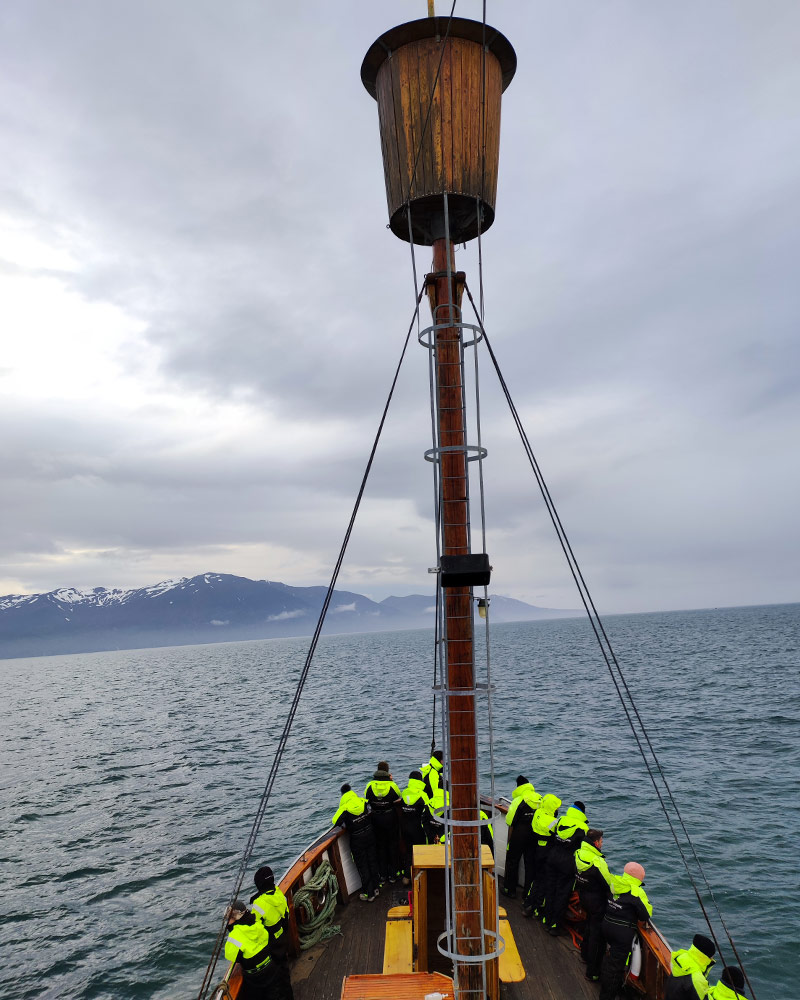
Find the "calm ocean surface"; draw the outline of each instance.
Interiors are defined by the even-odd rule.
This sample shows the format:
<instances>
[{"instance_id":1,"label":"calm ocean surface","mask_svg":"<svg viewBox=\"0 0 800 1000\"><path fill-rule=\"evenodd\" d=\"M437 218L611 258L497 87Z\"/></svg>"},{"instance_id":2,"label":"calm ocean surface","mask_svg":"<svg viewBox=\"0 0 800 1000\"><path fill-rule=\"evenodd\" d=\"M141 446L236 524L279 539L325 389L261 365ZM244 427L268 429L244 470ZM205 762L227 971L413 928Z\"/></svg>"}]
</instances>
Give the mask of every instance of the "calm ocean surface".
<instances>
[{"instance_id":1,"label":"calm ocean surface","mask_svg":"<svg viewBox=\"0 0 800 1000\"><path fill-rule=\"evenodd\" d=\"M196 995L308 645L307 638L0 661L3 699L0 904L6 992L15 998L188 998ZM800 978L800 885L796 848L800 819L800 604L609 617L606 626L759 999L796 997ZM520 770L542 791L586 801L590 823L606 830L605 852L616 871L631 858L644 862L655 921L674 947L685 946L695 932L705 930L696 900L586 622L576 619L492 626L496 792L509 796ZM312 838L327 827L344 780L363 788L379 758L388 758L398 784L429 756L431 733L432 633L423 631L331 637L321 642L252 865L270 862L281 874Z\"/></svg>"}]
</instances>

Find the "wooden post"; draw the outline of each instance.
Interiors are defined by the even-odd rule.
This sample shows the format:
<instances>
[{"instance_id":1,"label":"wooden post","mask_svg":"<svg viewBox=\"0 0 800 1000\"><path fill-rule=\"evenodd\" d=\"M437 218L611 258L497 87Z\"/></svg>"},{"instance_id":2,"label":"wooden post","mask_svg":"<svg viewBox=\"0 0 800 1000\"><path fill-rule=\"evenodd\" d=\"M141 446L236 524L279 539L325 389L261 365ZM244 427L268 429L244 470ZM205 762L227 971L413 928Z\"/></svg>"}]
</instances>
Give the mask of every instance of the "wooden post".
<instances>
[{"instance_id":1,"label":"wooden post","mask_svg":"<svg viewBox=\"0 0 800 1000\"><path fill-rule=\"evenodd\" d=\"M474 689L474 655L472 594L470 586L444 589L450 742L448 747L451 781L449 792L452 819L477 821L477 740ZM436 375L440 449L454 448L440 453L442 501L442 555L463 555L469 552L469 510L460 328L454 325L436 331ZM459 953L473 955L482 953L480 900L480 839L478 827L453 827L451 837L455 899L455 934ZM455 279L453 244L442 238L433 243L433 318L436 325L457 320L460 315L460 288ZM480 965L457 962L459 991L476 998L482 995L482 971Z\"/></svg>"}]
</instances>

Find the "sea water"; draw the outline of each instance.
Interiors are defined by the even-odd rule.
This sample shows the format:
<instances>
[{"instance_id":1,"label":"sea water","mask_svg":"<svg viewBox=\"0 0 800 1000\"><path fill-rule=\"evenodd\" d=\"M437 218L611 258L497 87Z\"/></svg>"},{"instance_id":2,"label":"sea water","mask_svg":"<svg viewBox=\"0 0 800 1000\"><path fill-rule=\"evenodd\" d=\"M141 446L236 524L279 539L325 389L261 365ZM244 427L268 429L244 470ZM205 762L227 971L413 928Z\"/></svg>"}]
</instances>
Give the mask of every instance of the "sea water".
<instances>
[{"instance_id":1,"label":"sea water","mask_svg":"<svg viewBox=\"0 0 800 1000\"><path fill-rule=\"evenodd\" d=\"M9 997L91 998L189 997L196 996L308 647L306 638L0 661L3 698L1 915L5 984ZM800 889L796 859L800 765L800 604L609 617L606 627L729 929L760 1000L797 996L800 971L797 943ZM509 796L521 772L541 791L585 802L590 824L605 830L604 850L614 871L633 859L645 864L655 922L675 948L706 930L693 890L586 620L572 619L492 626L490 646L496 793ZM431 754L434 650L431 631L324 637L316 655L250 869L268 862L281 873L316 835L328 827L344 781L363 789L380 759L387 759L398 785Z\"/></svg>"}]
</instances>

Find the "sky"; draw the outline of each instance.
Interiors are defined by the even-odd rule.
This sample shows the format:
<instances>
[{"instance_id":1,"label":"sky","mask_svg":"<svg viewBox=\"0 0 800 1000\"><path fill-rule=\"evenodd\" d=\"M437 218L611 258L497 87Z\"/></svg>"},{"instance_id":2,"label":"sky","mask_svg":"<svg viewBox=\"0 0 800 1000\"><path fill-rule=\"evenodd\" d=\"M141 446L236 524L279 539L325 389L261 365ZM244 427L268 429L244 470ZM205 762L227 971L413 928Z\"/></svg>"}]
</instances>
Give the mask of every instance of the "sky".
<instances>
[{"instance_id":1,"label":"sky","mask_svg":"<svg viewBox=\"0 0 800 1000\"><path fill-rule=\"evenodd\" d=\"M328 583L414 309L414 275L409 247L389 232L375 103L360 84L360 61L375 38L395 24L426 15L426 0L310 0L292 5L245 0L8 0L0 6L0 428L0 594L38 593L61 587L137 587L209 571L303 586ZM481 248L487 331L599 610L609 613L799 601L797 520L800 354L800 4L733 0L505 0L487 4L487 19L517 50L518 73L504 96L497 217ZM431 591L434 546L427 355L413 337L338 585L375 598ZM547 608L579 605L491 367L482 353L480 379L487 547L494 570L491 590ZM473 290L480 284L475 243L456 256ZM481 19L482 3L459 0L456 15ZM418 275L430 268L430 250L414 251ZM480 540L478 489L473 483L475 548Z\"/></svg>"}]
</instances>

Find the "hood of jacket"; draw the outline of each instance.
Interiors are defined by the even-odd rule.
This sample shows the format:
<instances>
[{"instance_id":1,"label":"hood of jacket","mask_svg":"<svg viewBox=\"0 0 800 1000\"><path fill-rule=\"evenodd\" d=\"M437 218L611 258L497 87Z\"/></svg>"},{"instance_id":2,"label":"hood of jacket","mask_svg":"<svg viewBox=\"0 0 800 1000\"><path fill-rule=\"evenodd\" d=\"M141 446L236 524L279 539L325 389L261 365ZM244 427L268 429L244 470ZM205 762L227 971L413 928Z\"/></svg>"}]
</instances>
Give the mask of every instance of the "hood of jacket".
<instances>
[{"instance_id":1,"label":"hood of jacket","mask_svg":"<svg viewBox=\"0 0 800 1000\"><path fill-rule=\"evenodd\" d=\"M570 805L563 817L565 825L569 825L583 829L588 832L588 823L585 813L573 805Z\"/></svg>"},{"instance_id":2,"label":"hood of jacket","mask_svg":"<svg viewBox=\"0 0 800 1000\"><path fill-rule=\"evenodd\" d=\"M562 800L555 795L547 792L543 797L539 808L554 815L556 811L562 806Z\"/></svg>"},{"instance_id":3,"label":"hood of jacket","mask_svg":"<svg viewBox=\"0 0 800 1000\"><path fill-rule=\"evenodd\" d=\"M366 801L359 796L355 791L351 790L342 794L339 804L339 810L347 811L354 815L360 815L365 811L366 805Z\"/></svg>"},{"instance_id":4,"label":"hood of jacket","mask_svg":"<svg viewBox=\"0 0 800 1000\"><path fill-rule=\"evenodd\" d=\"M371 786L378 797L383 798L387 796L395 783L390 780L379 780L373 779L367 787L367 789Z\"/></svg>"},{"instance_id":5,"label":"hood of jacket","mask_svg":"<svg viewBox=\"0 0 800 1000\"><path fill-rule=\"evenodd\" d=\"M406 792L413 793L417 793L417 794L425 792L426 785L423 780L411 778L408 782L406 789L402 792L404 796Z\"/></svg>"},{"instance_id":6,"label":"hood of jacket","mask_svg":"<svg viewBox=\"0 0 800 1000\"><path fill-rule=\"evenodd\" d=\"M677 977L690 975L694 972L699 972L704 977L715 963L714 959L707 956L692 944L688 949L682 949L672 953L672 974Z\"/></svg>"}]
</instances>

